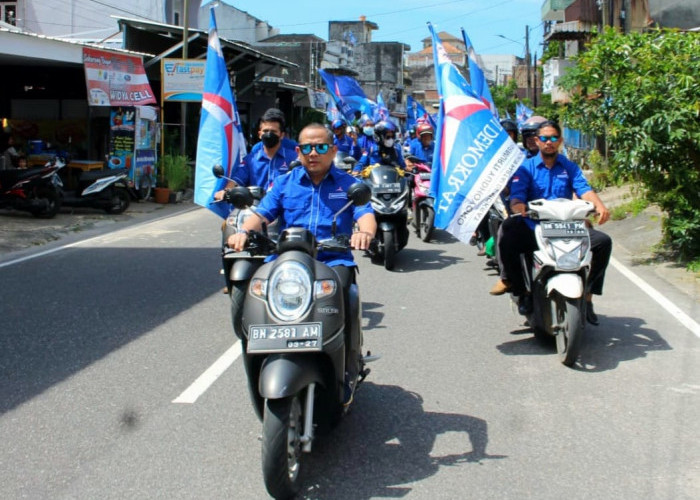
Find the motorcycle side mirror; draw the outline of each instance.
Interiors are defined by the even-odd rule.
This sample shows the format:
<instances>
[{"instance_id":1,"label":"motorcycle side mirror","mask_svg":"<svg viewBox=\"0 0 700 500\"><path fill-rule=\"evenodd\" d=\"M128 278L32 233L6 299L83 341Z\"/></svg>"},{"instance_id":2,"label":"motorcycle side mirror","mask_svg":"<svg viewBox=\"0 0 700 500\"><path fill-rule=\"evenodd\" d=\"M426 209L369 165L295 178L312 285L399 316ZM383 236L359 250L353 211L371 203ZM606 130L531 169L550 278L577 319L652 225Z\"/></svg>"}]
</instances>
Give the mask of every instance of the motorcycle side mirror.
<instances>
[{"instance_id":1,"label":"motorcycle side mirror","mask_svg":"<svg viewBox=\"0 0 700 500\"><path fill-rule=\"evenodd\" d=\"M217 164L212 168L212 172L216 178L220 178L224 177L224 170L222 166Z\"/></svg>"},{"instance_id":2,"label":"motorcycle side mirror","mask_svg":"<svg viewBox=\"0 0 700 500\"><path fill-rule=\"evenodd\" d=\"M352 201L356 206L363 205L367 203L371 200L371 189L366 183L362 182L358 182L351 185L348 190L347 195L348 199Z\"/></svg>"},{"instance_id":3,"label":"motorcycle side mirror","mask_svg":"<svg viewBox=\"0 0 700 500\"><path fill-rule=\"evenodd\" d=\"M422 163L422 160L419 158L413 155L408 155L404 157L406 158L405 159L410 161L413 163Z\"/></svg>"},{"instance_id":4,"label":"motorcycle side mirror","mask_svg":"<svg viewBox=\"0 0 700 500\"><path fill-rule=\"evenodd\" d=\"M248 188L240 186L236 186L226 192L226 201L232 204L235 208L240 209L246 208L252 205L254 200L253 196L248 189Z\"/></svg>"},{"instance_id":5,"label":"motorcycle side mirror","mask_svg":"<svg viewBox=\"0 0 700 500\"><path fill-rule=\"evenodd\" d=\"M350 156L346 156L342 161L346 164L352 166L354 166L357 162L357 161L354 157Z\"/></svg>"}]
</instances>

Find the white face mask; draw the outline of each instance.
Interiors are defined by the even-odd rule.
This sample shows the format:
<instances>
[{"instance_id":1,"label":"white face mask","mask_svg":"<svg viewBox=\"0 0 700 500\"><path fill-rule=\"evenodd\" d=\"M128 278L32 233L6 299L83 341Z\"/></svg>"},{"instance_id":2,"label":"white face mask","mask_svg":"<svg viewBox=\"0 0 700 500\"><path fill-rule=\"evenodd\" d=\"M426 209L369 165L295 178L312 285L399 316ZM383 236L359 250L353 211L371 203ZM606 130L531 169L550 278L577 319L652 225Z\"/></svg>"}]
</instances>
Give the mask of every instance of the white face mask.
<instances>
[{"instance_id":1,"label":"white face mask","mask_svg":"<svg viewBox=\"0 0 700 500\"><path fill-rule=\"evenodd\" d=\"M394 139L392 138L388 138L390 139L384 139L383 143L385 147L389 148L393 147L394 143Z\"/></svg>"}]
</instances>

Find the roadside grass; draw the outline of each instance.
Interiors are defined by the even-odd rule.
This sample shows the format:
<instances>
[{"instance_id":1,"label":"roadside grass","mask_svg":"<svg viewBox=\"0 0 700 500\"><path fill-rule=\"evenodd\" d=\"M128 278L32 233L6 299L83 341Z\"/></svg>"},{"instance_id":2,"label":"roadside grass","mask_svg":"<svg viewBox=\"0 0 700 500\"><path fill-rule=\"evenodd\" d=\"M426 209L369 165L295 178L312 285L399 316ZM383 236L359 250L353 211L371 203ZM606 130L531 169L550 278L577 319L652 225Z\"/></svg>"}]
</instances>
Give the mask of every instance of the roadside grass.
<instances>
[{"instance_id":1,"label":"roadside grass","mask_svg":"<svg viewBox=\"0 0 700 500\"><path fill-rule=\"evenodd\" d=\"M635 198L620 205L616 206L611 209L611 220L621 220L627 218L628 216L635 217L643 211L649 206L649 202L643 198Z\"/></svg>"}]
</instances>

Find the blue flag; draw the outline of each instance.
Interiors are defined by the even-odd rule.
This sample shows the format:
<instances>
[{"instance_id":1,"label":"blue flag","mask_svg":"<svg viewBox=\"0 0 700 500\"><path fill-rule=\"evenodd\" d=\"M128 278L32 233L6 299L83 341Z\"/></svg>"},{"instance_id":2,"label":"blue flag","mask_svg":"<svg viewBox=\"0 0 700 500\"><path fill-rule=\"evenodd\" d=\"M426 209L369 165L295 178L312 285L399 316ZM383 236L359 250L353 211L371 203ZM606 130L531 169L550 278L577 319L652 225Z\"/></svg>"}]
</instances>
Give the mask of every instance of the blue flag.
<instances>
[{"instance_id":1,"label":"blue flag","mask_svg":"<svg viewBox=\"0 0 700 500\"><path fill-rule=\"evenodd\" d=\"M462 28L461 30L465 44L467 48L470 82L472 87L476 93L489 108L494 117L499 118L499 115L489 89L488 84L482 69L478 64L477 57L473 46L464 29Z\"/></svg>"},{"instance_id":2,"label":"blue flag","mask_svg":"<svg viewBox=\"0 0 700 500\"><path fill-rule=\"evenodd\" d=\"M195 184L194 199L195 203L209 209L225 219L231 210L231 206L227 202L214 202L214 193L224 188L228 180L218 179L212 174L212 166L219 164L224 168L225 175L229 177L245 153L245 145L237 109L230 85L228 73L218 37L213 6L210 10L210 22L203 97L196 156Z\"/></svg>"},{"instance_id":3,"label":"blue flag","mask_svg":"<svg viewBox=\"0 0 700 500\"><path fill-rule=\"evenodd\" d=\"M343 119L343 117L339 111L336 105L335 101L332 97L327 99L326 114L327 120L331 123L337 119Z\"/></svg>"},{"instance_id":4,"label":"blue flag","mask_svg":"<svg viewBox=\"0 0 700 500\"><path fill-rule=\"evenodd\" d=\"M384 102L381 91L377 95L376 108L374 118L375 123L379 121L385 120L389 120L389 111Z\"/></svg>"},{"instance_id":5,"label":"blue flag","mask_svg":"<svg viewBox=\"0 0 700 500\"><path fill-rule=\"evenodd\" d=\"M473 233L493 202L525 157L501 126L497 118L492 115L490 109L474 91L451 62L432 26L428 24L432 36L437 88L440 99L436 132L436 153L433 159L431 189L435 197L436 227L446 230L463 242L468 242Z\"/></svg>"},{"instance_id":6,"label":"blue flag","mask_svg":"<svg viewBox=\"0 0 700 500\"><path fill-rule=\"evenodd\" d=\"M407 96L407 111L406 109L407 118L406 124L408 129L414 128L421 123L429 123L434 130L436 127L436 121L434 117L428 113L422 105L411 96Z\"/></svg>"},{"instance_id":7,"label":"blue flag","mask_svg":"<svg viewBox=\"0 0 700 500\"><path fill-rule=\"evenodd\" d=\"M353 78L348 76L341 76L333 75L319 68L319 74L323 79L329 93L334 100L338 109L345 118L350 122L354 121L356 111L360 111L360 114L365 114L371 117L374 116L374 111L376 104L367 97L357 81Z\"/></svg>"},{"instance_id":8,"label":"blue flag","mask_svg":"<svg viewBox=\"0 0 700 500\"><path fill-rule=\"evenodd\" d=\"M533 111L519 101L516 105L516 117L518 128L521 129L526 120L533 115Z\"/></svg>"}]
</instances>

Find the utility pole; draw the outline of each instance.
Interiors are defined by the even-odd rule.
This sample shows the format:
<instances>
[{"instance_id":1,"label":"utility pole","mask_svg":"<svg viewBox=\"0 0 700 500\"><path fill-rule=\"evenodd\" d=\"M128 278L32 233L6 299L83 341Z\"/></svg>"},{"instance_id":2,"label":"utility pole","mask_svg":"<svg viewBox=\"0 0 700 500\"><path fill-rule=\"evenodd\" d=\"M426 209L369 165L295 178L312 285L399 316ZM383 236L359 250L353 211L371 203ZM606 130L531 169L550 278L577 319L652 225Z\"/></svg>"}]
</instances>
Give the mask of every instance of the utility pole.
<instances>
[{"instance_id":1,"label":"utility pole","mask_svg":"<svg viewBox=\"0 0 700 500\"><path fill-rule=\"evenodd\" d=\"M529 27L530 26L526 25L525 34L525 51L526 67L527 77L526 98L530 99L531 91L531 68L529 46Z\"/></svg>"},{"instance_id":2,"label":"utility pole","mask_svg":"<svg viewBox=\"0 0 700 500\"><path fill-rule=\"evenodd\" d=\"M188 59L188 24L189 20L188 15L188 0L183 0L183 43L182 54L183 60ZM187 108L187 102L181 102L181 122L180 145L180 154L185 156L186 146L186 130Z\"/></svg>"}]
</instances>

